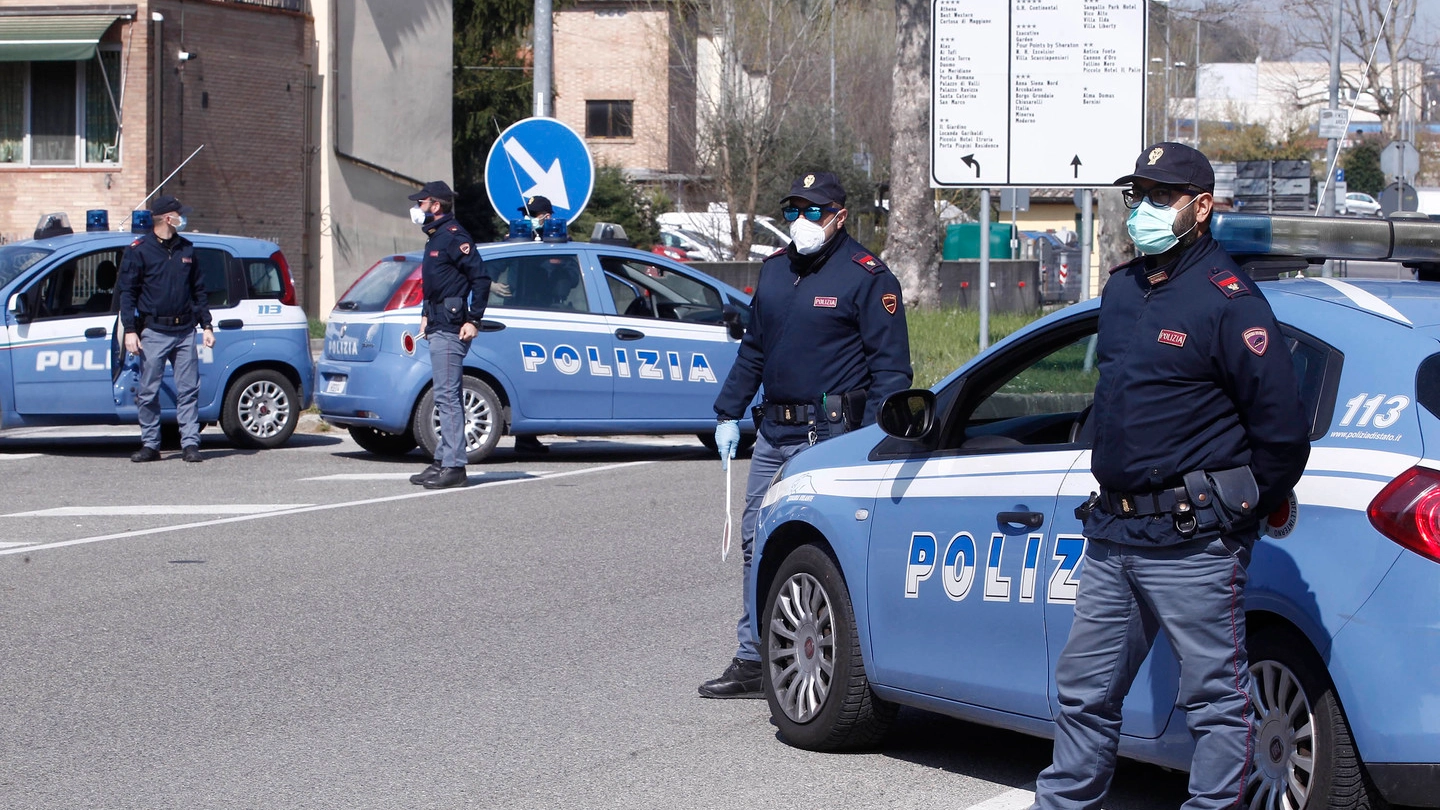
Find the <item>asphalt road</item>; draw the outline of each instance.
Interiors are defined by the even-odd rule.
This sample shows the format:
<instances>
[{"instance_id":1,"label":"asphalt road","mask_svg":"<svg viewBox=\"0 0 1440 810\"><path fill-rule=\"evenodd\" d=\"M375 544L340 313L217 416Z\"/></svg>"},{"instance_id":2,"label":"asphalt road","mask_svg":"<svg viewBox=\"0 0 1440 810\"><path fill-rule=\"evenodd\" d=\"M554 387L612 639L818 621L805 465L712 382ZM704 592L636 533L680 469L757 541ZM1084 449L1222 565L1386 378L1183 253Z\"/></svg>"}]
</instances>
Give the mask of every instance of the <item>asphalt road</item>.
<instances>
[{"instance_id":1,"label":"asphalt road","mask_svg":"<svg viewBox=\"0 0 1440 810\"><path fill-rule=\"evenodd\" d=\"M0 435L0 805L11 808L962 808L1024 808L1034 775L1048 762L1050 743L907 710L880 751L845 756L792 749L777 737L764 701L703 701L694 688L723 669L733 651L741 566L719 561L724 479L716 462L692 437L554 442L545 457L517 457L506 442L488 463L472 467L470 488L427 493L403 480L426 460L387 461L365 454L341 432L299 434L282 451L238 452L214 430L205 432L206 463L129 463L138 432L122 431L17 431ZM1178 806L1184 799L1185 775L1126 762L1107 806L1113 810Z\"/></svg>"}]
</instances>

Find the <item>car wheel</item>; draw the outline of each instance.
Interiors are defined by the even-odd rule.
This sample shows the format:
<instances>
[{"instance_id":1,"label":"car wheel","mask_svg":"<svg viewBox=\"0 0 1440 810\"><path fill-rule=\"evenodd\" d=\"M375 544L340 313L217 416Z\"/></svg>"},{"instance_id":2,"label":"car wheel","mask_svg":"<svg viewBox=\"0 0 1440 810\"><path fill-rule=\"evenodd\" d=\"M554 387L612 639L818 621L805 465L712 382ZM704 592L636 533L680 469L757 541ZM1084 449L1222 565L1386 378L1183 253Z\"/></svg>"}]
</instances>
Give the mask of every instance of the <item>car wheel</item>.
<instances>
[{"instance_id":1,"label":"car wheel","mask_svg":"<svg viewBox=\"0 0 1440 810\"><path fill-rule=\"evenodd\" d=\"M1257 730L1254 763L1246 787L1245 805L1270 810L1341 807L1361 809L1386 807L1364 770L1346 719L1324 666L1303 636L1287 628L1264 628L1250 637L1248 645Z\"/></svg>"},{"instance_id":2,"label":"car wheel","mask_svg":"<svg viewBox=\"0 0 1440 810\"><path fill-rule=\"evenodd\" d=\"M417 441L412 431L401 433L389 433L366 426L352 426L347 429L355 442L368 452L382 456L404 456L417 446Z\"/></svg>"},{"instance_id":3,"label":"car wheel","mask_svg":"<svg viewBox=\"0 0 1440 810\"><path fill-rule=\"evenodd\" d=\"M500 403L498 397L490 386L475 377L465 376L462 381L462 403L467 464L475 464L490 456L498 442L502 431ZM433 458L438 447L439 423L432 388L422 396L412 420L412 432L423 452Z\"/></svg>"},{"instance_id":4,"label":"car wheel","mask_svg":"<svg viewBox=\"0 0 1440 810\"><path fill-rule=\"evenodd\" d=\"M226 393L221 413L221 427L226 436L238 446L271 449L283 445L293 433L299 417L298 400L293 384L280 372L268 369L260 369L246 373L232 383Z\"/></svg>"},{"instance_id":5,"label":"car wheel","mask_svg":"<svg viewBox=\"0 0 1440 810\"><path fill-rule=\"evenodd\" d=\"M874 746L881 740L898 709L873 694L864 670L852 607L843 576L829 554L812 544L798 547L781 564L765 602L761 641L763 685L773 720L786 741L799 748L820 751L856 749Z\"/></svg>"}]
</instances>

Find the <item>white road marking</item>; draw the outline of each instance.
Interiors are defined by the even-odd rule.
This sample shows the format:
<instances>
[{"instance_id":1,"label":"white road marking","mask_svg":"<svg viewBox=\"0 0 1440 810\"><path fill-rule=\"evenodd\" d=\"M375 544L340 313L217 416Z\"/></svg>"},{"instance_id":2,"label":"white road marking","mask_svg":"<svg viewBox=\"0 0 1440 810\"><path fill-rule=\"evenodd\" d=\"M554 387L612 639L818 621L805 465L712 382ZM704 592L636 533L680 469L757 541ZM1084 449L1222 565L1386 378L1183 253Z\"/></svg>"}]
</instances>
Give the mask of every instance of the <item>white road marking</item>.
<instances>
[{"instance_id":1,"label":"white road marking","mask_svg":"<svg viewBox=\"0 0 1440 810\"><path fill-rule=\"evenodd\" d=\"M11 548L34 545L34 543L28 542L0 542L0 549Z\"/></svg>"},{"instance_id":2,"label":"white road marking","mask_svg":"<svg viewBox=\"0 0 1440 810\"><path fill-rule=\"evenodd\" d=\"M40 457L43 454L35 453L26 453L6 454L0 453L0 461L21 460Z\"/></svg>"},{"instance_id":3,"label":"white road marking","mask_svg":"<svg viewBox=\"0 0 1440 810\"><path fill-rule=\"evenodd\" d=\"M59 507L0 515L0 517L69 517L102 516L188 515L242 515L257 514L274 511L302 508L312 504L187 504L183 505L124 505Z\"/></svg>"},{"instance_id":4,"label":"white road marking","mask_svg":"<svg viewBox=\"0 0 1440 810\"><path fill-rule=\"evenodd\" d=\"M1030 784L1026 786L1015 788L972 806L967 810L1024 810L1033 804L1035 792L1034 785Z\"/></svg>"},{"instance_id":5,"label":"white road marking","mask_svg":"<svg viewBox=\"0 0 1440 810\"><path fill-rule=\"evenodd\" d=\"M387 480L392 481L407 480L415 473L413 471L394 473L350 473L311 477L298 479L304 481L346 481ZM499 480L505 480L536 477L546 475L544 471L531 472L525 471L514 471L512 472L493 472L480 475L481 481L476 483L489 483Z\"/></svg>"},{"instance_id":6,"label":"white road marking","mask_svg":"<svg viewBox=\"0 0 1440 810\"><path fill-rule=\"evenodd\" d=\"M152 528L9 549L0 549L0 556L151 535L261 519L379 504L429 497L452 496L479 491L486 488L540 481L601 472L654 463L650 461L636 461L547 474L534 477L489 481L462 488L425 490L392 496L337 503L297 507L262 513L245 515Z\"/></svg>"}]
</instances>

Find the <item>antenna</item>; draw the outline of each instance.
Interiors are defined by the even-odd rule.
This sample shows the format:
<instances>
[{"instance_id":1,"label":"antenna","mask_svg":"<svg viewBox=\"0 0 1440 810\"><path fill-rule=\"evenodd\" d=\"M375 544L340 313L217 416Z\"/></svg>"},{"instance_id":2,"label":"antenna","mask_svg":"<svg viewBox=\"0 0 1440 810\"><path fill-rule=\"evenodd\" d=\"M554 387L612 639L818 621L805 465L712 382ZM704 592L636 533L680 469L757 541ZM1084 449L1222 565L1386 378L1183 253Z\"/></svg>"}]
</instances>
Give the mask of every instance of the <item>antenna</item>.
<instances>
[{"instance_id":1,"label":"antenna","mask_svg":"<svg viewBox=\"0 0 1440 810\"><path fill-rule=\"evenodd\" d=\"M204 148L205 144L201 144L198 148L168 175L131 210L140 210L142 206L172 178L186 165Z\"/></svg>"},{"instance_id":2,"label":"antenna","mask_svg":"<svg viewBox=\"0 0 1440 810\"><path fill-rule=\"evenodd\" d=\"M523 207L528 217L533 215L529 208L529 202L526 198L517 173L513 159L504 147L504 143L502 141L499 145L505 154L507 162L510 168L517 187L517 192L520 195ZM498 120L492 117L492 122L497 130L497 141L503 138L503 133L499 127Z\"/></svg>"}]
</instances>

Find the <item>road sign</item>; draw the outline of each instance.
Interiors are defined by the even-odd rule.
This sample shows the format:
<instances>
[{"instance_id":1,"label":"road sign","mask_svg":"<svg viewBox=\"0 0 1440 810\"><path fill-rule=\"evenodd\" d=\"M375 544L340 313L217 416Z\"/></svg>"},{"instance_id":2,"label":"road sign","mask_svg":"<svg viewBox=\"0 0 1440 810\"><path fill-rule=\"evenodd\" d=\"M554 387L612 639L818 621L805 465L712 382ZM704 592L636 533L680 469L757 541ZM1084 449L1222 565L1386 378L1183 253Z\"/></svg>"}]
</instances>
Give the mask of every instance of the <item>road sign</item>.
<instances>
[{"instance_id":1,"label":"road sign","mask_svg":"<svg viewBox=\"0 0 1440 810\"><path fill-rule=\"evenodd\" d=\"M1381 206L1382 214L1387 216L1398 211L1418 211L1418 195L1414 187L1406 183L1392 183L1380 192L1378 201Z\"/></svg>"},{"instance_id":2,"label":"road sign","mask_svg":"<svg viewBox=\"0 0 1440 810\"><path fill-rule=\"evenodd\" d=\"M1131 171L1144 143L1144 100L1146 53L1145 3L1059 3L1030 0L935 0L932 21L931 186L1105 186Z\"/></svg>"},{"instance_id":3,"label":"road sign","mask_svg":"<svg viewBox=\"0 0 1440 810\"><path fill-rule=\"evenodd\" d=\"M584 210L593 189L595 174L593 160L582 138L570 127L555 119L533 117L519 121L505 129L492 147L486 162L485 184L492 205L501 218L508 221L519 216L518 210L530 196L545 196L552 202L555 217L572 220Z\"/></svg>"},{"instance_id":4,"label":"road sign","mask_svg":"<svg viewBox=\"0 0 1440 810\"><path fill-rule=\"evenodd\" d=\"M1392 179L1398 176L1402 177L1408 182L1413 182L1419 167L1419 153L1414 144L1406 141L1392 141L1382 149L1380 158L1381 168L1386 177Z\"/></svg>"},{"instance_id":5,"label":"road sign","mask_svg":"<svg viewBox=\"0 0 1440 810\"><path fill-rule=\"evenodd\" d=\"M1030 189L1001 188L999 192L999 209L1003 211L1029 211L1030 203Z\"/></svg>"},{"instance_id":6,"label":"road sign","mask_svg":"<svg viewBox=\"0 0 1440 810\"><path fill-rule=\"evenodd\" d=\"M1349 114L1349 109L1338 109L1332 110L1324 109L1319 112L1318 134L1320 138L1344 138L1348 132Z\"/></svg>"}]
</instances>

